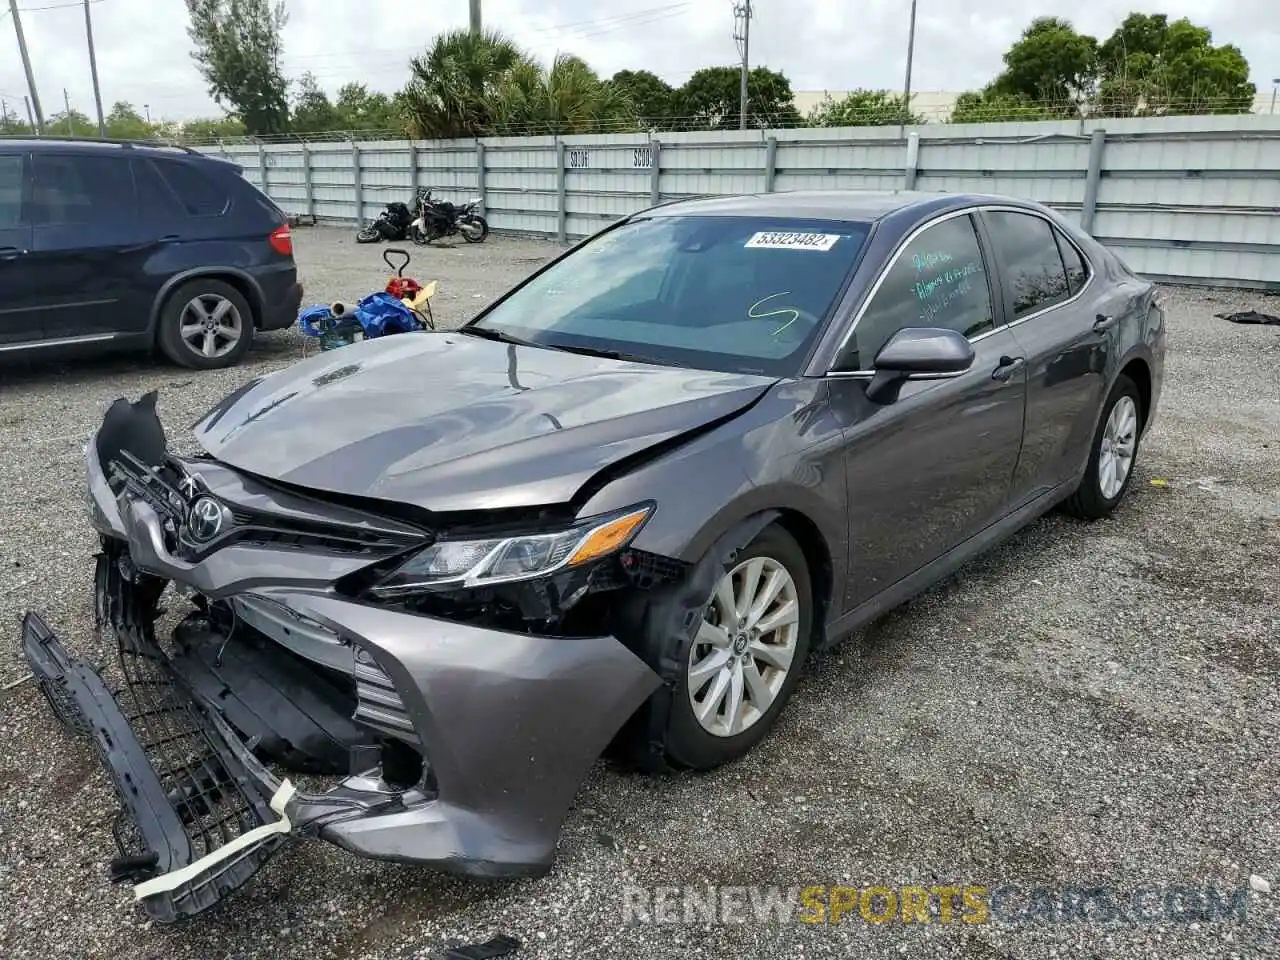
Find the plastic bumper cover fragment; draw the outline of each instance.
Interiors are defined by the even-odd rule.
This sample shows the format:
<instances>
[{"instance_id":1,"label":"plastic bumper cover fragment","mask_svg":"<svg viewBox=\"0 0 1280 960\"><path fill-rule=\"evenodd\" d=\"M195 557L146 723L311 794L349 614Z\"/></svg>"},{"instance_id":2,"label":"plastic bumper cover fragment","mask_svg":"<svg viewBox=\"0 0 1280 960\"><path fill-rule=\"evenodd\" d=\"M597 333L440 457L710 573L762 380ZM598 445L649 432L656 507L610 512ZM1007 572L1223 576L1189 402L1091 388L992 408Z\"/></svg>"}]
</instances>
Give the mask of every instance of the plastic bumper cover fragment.
<instances>
[{"instance_id":1,"label":"plastic bumper cover fragment","mask_svg":"<svg viewBox=\"0 0 1280 960\"><path fill-rule=\"evenodd\" d=\"M282 836L267 800L250 785L250 773L206 731L192 703L174 695L175 689L162 670L126 677L126 688L146 688L150 715L149 729L167 729L168 744L141 740L133 729L126 691L114 695L97 671L70 655L39 616L29 613L23 621L23 651L56 715L73 732L90 738L124 806L115 831L120 855L110 864L113 879L142 881L135 890L145 913L156 922L169 923L204 911L251 878L281 844ZM170 756L184 756L175 766L157 772L151 758L167 750Z\"/></svg>"}]
</instances>

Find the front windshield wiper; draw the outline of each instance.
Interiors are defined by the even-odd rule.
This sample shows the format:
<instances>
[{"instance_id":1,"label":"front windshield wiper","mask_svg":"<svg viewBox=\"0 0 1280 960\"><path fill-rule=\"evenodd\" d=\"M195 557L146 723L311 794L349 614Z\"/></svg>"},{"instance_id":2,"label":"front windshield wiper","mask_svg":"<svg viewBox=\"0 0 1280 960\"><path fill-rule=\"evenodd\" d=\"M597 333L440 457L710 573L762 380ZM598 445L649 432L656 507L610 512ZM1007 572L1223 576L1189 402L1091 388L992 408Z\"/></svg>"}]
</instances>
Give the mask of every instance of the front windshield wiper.
<instances>
[{"instance_id":1,"label":"front windshield wiper","mask_svg":"<svg viewBox=\"0 0 1280 960\"><path fill-rule=\"evenodd\" d=\"M545 344L548 348L580 355L589 356L628 362L635 362L652 364L656 362L650 358L612 349L570 345Z\"/></svg>"},{"instance_id":2,"label":"front windshield wiper","mask_svg":"<svg viewBox=\"0 0 1280 960\"><path fill-rule=\"evenodd\" d=\"M459 328L460 333L476 336L494 341L529 347L543 347L544 345L516 337L499 329L480 327L471 325Z\"/></svg>"}]
</instances>

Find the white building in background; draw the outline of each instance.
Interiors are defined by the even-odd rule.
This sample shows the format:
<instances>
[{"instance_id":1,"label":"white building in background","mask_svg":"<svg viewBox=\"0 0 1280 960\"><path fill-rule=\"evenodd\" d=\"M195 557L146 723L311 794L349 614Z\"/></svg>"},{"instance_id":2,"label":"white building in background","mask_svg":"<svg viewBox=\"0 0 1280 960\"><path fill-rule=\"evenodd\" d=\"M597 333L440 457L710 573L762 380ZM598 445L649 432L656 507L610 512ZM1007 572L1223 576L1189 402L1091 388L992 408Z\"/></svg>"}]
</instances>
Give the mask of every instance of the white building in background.
<instances>
[{"instance_id":1,"label":"white building in background","mask_svg":"<svg viewBox=\"0 0 1280 960\"><path fill-rule=\"evenodd\" d=\"M912 111L922 116L929 122L946 123L960 93L921 91L912 94ZM794 94L794 101L797 111L805 117L828 96L837 101L848 95L846 91L801 91ZM1275 91L1259 91L1255 99L1252 112L1256 114L1274 113L1280 117L1280 99L1275 98Z\"/></svg>"}]
</instances>

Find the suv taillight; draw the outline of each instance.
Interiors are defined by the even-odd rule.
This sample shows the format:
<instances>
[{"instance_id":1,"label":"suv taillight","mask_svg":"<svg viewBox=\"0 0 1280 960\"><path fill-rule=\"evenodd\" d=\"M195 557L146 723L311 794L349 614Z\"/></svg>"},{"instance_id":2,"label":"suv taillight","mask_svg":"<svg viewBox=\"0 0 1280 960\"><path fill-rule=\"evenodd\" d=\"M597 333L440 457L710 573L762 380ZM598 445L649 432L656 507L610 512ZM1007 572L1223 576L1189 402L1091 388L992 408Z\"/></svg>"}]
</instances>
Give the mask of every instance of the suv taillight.
<instances>
[{"instance_id":1,"label":"suv taillight","mask_svg":"<svg viewBox=\"0 0 1280 960\"><path fill-rule=\"evenodd\" d=\"M268 240L273 250L282 255L291 256L293 252L291 229L287 223L279 227L269 235Z\"/></svg>"}]
</instances>

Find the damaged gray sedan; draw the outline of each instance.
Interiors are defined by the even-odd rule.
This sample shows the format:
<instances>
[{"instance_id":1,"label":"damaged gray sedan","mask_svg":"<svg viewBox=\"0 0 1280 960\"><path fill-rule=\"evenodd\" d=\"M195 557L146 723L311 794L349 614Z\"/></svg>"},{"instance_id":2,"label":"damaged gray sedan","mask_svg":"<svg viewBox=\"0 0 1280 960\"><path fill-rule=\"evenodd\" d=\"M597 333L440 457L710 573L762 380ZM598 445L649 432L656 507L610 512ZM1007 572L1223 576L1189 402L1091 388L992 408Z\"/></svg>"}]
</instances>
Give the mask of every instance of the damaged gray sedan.
<instances>
[{"instance_id":1,"label":"damaged gray sedan","mask_svg":"<svg viewBox=\"0 0 1280 960\"><path fill-rule=\"evenodd\" d=\"M123 801L111 874L132 884L145 913L163 923L202 912L241 885L291 836L315 836L357 854L493 878L541 874L552 864L562 823L590 765L609 753L648 771L710 768L742 756L773 728L810 651L833 644L1059 503L1086 519L1106 515L1122 500L1159 397L1165 332L1155 289L1093 240L1043 207L1000 198L913 194L798 193L671 203L627 218L543 268L457 332L399 334L324 353L243 386L194 425L198 456L171 450L151 396L115 402L87 448L89 513L102 541L96 569L96 621L120 647L118 686L69 654L38 613L24 621L23 648L58 719L94 744Z\"/></svg>"}]
</instances>

